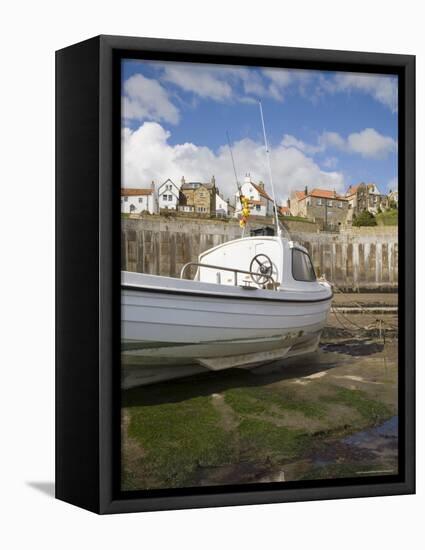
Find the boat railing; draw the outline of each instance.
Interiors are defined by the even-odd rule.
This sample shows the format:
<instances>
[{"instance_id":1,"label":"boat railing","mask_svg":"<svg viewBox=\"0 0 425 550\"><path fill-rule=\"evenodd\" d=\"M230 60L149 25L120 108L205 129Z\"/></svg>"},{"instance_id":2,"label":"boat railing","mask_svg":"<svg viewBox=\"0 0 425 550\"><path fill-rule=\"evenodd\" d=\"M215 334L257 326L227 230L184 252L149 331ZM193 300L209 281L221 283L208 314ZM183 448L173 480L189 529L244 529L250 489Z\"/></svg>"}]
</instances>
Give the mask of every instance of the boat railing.
<instances>
[{"instance_id":1,"label":"boat railing","mask_svg":"<svg viewBox=\"0 0 425 550\"><path fill-rule=\"evenodd\" d=\"M234 286L238 286L238 274L250 275L251 276L265 278L264 283L271 284L273 288L277 288L276 283L272 275L264 274L252 271L215 265L211 264L207 264L198 262L187 262L182 268L180 274L180 278L183 279L186 271L189 267L198 267L210 269L216 269L222 271L226 271L234 273ZM199 271L198 273L198 281L199 279Z\"/></svg>"}]
</instances>

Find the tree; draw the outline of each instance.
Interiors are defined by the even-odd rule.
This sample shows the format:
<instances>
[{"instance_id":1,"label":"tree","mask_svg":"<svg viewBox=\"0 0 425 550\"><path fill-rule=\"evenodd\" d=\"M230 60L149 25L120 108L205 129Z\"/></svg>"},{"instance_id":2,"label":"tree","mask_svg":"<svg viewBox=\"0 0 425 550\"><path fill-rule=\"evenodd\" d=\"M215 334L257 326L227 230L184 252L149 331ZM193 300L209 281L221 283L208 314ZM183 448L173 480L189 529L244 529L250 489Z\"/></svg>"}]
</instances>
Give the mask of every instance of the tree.
<instances>
[{"instance_id":1,"label":"tree","mask_svg":"<svg viewBox=\"0 0 425 550\"><path fill-rule=\"evenodd\" d=\"M352 225L357 227L364 226L376 226L377 222L374 215L370 212L366 210L364 210L356 216L353 220Z\"/></svg>"}]
</instances>

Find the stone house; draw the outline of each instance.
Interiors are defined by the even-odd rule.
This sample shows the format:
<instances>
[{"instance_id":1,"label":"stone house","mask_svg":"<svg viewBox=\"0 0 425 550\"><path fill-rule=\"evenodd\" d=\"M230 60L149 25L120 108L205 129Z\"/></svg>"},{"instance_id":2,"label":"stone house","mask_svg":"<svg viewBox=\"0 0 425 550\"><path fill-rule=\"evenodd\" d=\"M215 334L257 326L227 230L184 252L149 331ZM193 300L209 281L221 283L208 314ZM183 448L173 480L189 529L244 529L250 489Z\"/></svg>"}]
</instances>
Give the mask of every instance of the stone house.
<instances>
[{"instance_id":1,"label":"stone house","mask_svg":"<svg viewBox=\"0 0 425 550\"><path fill-rule=\"evenodd\" d=\"M178 209L180 211L199 214L202 215L210 215L216 211L216 198L218 191L215 184L215 179L213 175L211 182L204 183L200 182L186 182L183 176L180 189L180 197Z\"/></svg>"},{"instance_id":2,"label":"stone house","mask_svg":"<svg viewBox=\"0 0 425 550\"><path fill-rule=\"evenodd\" d=\"M380 192L376 184L372 183L367 184L362 182L360 183L349 187L346 193L346 197L351 211L351 216L357 215L359 213L366 210L374 214L378 213L378 209L384 209L388 207L388 197Z\"/></svg>"},{"instance_id":3,"label":"stone house","mask_svg":"<svg viewBox=\"0 0 425 550\"><path fill-rule=\"evenodd\" d=\"M290 208L292 215L308 218L327 227L337 227L346 221L348 206L348 200L334 191L318 188L314 188L310 192L306 186L305 191L294 191L291 195L290 204Z\"/></svg>"},{"instance_id":4,"label":"stone house","mask_svg":"<svg viewBox=\"0 0 425 550\"><path fill-rule=\"evenodd\" d=\"M251 215L260 216L272 216L274 211L273 204L273 200L265 190L264 183L260 181L257 185L251 179L250 175L247 174L241 187L241 192L243 196L248 198L251 212ZM235 217L240 217L242 208L240 201L240 196L239 191L235 194Z\"/></svg>"},{"instance_id":5,"label":"stone house","mask_svg":"<svg viewBox=\"0 0 425 550\"><path fill-rule=\"evenodd\" d=\"M158 212L158 208L155 193L154 183L152 181L151 188L121 188L121 213L138 214L144 212L149 212L150 214L154 214Z\"/></svg>"}]
</instances>

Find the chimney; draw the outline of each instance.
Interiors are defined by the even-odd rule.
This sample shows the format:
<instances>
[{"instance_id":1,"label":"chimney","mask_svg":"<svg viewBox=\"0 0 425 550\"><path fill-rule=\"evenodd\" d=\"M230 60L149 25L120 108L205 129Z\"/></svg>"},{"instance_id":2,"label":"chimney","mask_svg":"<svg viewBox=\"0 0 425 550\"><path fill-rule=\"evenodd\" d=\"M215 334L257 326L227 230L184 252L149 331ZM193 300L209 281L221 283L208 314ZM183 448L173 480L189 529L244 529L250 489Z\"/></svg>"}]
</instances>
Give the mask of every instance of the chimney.
<instances>
[{"instance_id":1,"label":"chimney","mask_svg":"<svg viewBox=\"0 0 425 550\"><path fill-rule=\"evenodd\" d=\"M258 185L263 191L264 189L264 182L260 181Z\"/></svg>"},{"instance_id":2,"label":"chimney","mask_svg":"<svg viewBox=\"0 0 425 550\"><path fill-rule=\"evenodd\" d=\"M153 180L152 179L151 186L152 191L155 191L155 185Z\"/></svg>"},{"instance_id":3,"label":"chimney","mask_svg":"<svg viewBox=\"0 0 425 550\"><path fill-rule=\"evenodd\" d=\"M183 175L181 179L181 184L183 185L185 183L185 179Z\"/></svg>"},{"instance_id":4,"label":"chimney","mask_svg":"<svg viewBox=\"0 0 425 550\"><path fill-rule=\"evenodd\" d=\"M216 181L215 179L215 176L213 175L211 179L211 182L214 186Z\"/></svg>"},{"instance_id":5,"label":"chimney","mask_svg":"<svg viewBox=\"0 0 425 550\"><path fill-rule=\"evenodd\" d=\"M290 204L291 202L289 198L287 200L287 206L289 210L290 208Z\"/></svg>"},{"instance_id":6,"label":"chimney","mask_svg":"<svg viewBox=\"0 0 425 550\"><path fill-rule=\"evenodd\" d=\"M305 186L304 195L307 196L308 194L308 188L309 187Z\"/></svg>"}]
</instances>

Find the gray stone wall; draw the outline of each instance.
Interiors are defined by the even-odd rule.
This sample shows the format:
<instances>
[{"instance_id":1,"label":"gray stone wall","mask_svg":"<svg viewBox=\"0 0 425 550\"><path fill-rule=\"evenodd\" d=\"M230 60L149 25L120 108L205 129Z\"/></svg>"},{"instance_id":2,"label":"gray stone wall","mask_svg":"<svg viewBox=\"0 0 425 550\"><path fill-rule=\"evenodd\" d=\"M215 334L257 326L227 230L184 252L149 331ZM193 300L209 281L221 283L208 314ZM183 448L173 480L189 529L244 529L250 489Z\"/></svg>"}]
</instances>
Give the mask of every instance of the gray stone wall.
<instances>
[{"instance_id":1,"label":"gray stone wall","mask_svg":"<svg viewBox=\"0 0 425 550\"><path fill-rule=\"evenodd\" d=\"M317 274L325 276L343 290L396 290L398 282L398 246L397 227L374 227L352 228L336 233L328 233L311 231L312 224L307 224L291 222L289 230L292 239L297 241L308 249L311 255ZM214 246L241 236L241 230L238 224L232 221L165 219L153 216L142 219L123 219L121 236L122 248L122 269L132 271L178 277L182 266L187 262L196 261L200 253ZM259 227L262 225L251 223L250 228Z\"/></svg>"}]
</instances>

